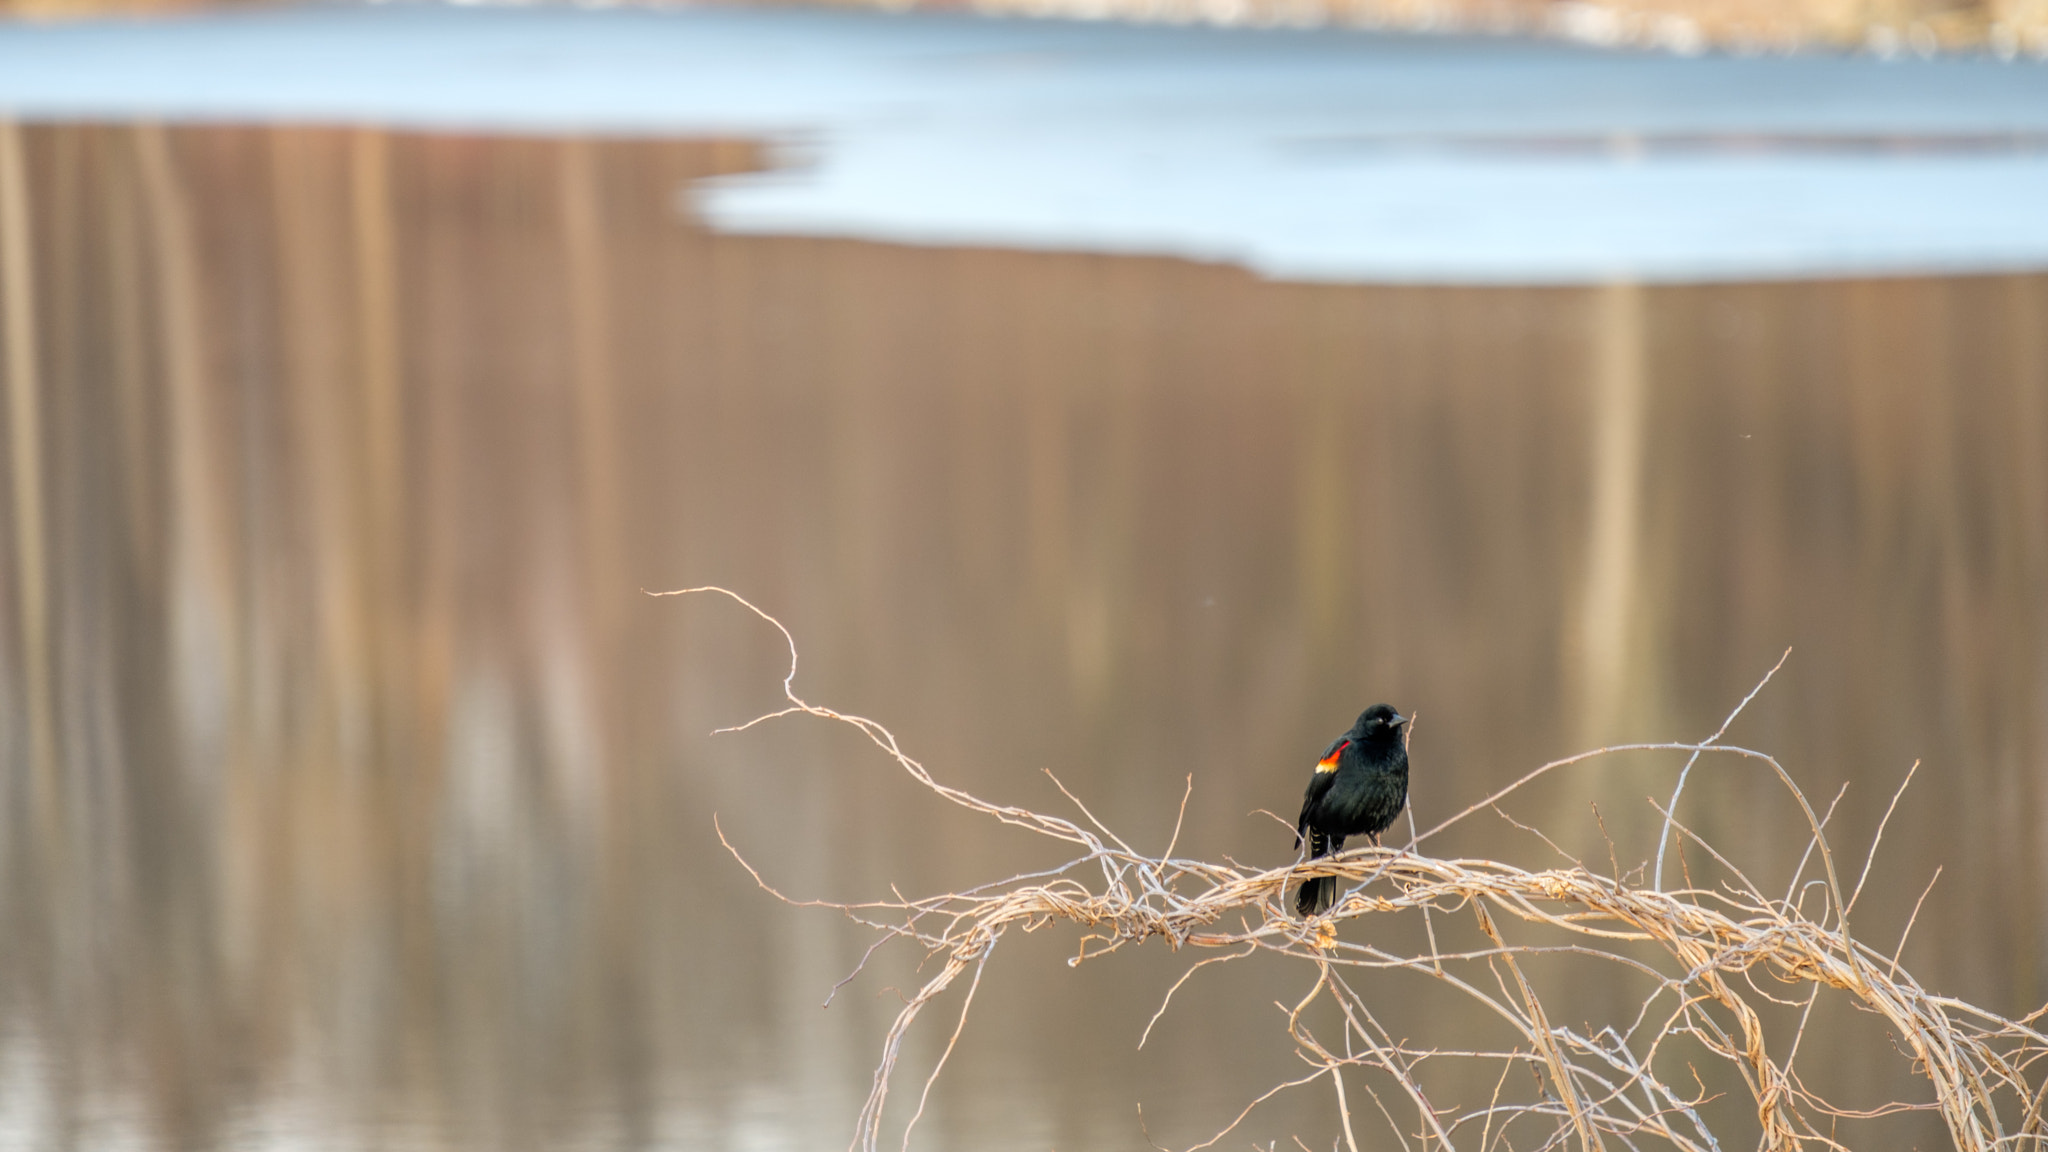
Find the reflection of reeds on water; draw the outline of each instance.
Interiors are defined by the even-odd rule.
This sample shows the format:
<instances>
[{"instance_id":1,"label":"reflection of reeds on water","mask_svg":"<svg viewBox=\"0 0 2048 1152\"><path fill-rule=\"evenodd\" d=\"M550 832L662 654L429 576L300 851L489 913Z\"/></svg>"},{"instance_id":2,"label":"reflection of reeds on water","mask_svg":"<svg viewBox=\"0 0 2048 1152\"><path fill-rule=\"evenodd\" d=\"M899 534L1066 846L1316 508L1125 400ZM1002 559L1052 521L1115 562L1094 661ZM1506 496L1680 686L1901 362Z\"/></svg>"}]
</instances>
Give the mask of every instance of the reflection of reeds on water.
<instances>
[{"instance_id":1,"label":"reflection of reeds on water","mask_svg":"<svg viewBox=\"0 0 2048 1152\"><path fill-rule=\"evenodd\" d=\"M98 1093L131 1093L158 1142L203 1145L309 1068L332 1111L538 1145L616 1110L657 1131L665 1077L817 1098L865 1086L864 1003L797 1010L846 940L766 918L708 830L715 810L739 844L776 843L775 882L822 892L1009 863L1010 843L914 818L916 802L841 764L846 747L808 730L702 744L762 657L751 636L701 610L654 610L637 589L716 579L786 604L831 695L889 715L984 795L1051 764L1119 828L1157 820L1162 781L1199 777L1184 831L1191 852L1279 863L1286 843L1243 817L1298 789L1299 736L1382 696L1421 711L1432 744L1415 792L1424 818L1568 747L1712 730L1721 702L1789 643L1795 659L1746 716L1809 791L1861 772L1829 830L1860 844L1907 760L1929 764L1857 911L1871 940L1895 934L1935 865L1947 866L1906 957L1917 975L2010 1016L2037 1004L2042 980L2041 694L2048 679L2048 317L2037 277L1582 291L1289 285L1184 262L711 235L676 213L679 188L758 162L747 143L458 138L333 129L14 128L21 219L6 230L9 418L0 685L10 798L1 813L0 983L45 1054L56 1115L85 1117ZM980 1018L1019 1066L1071 1069L1043 1092L1059 1147L1123 1140L1131 1065L1120 1043L1067 1048L1059 1010L1104 1029L1131 997L1110 979L1045 1016ZM1587 801L1598 800L1625 865L1655 850L1639 832L1643 770L1633 763L1523 790L1546 831L1581 858L1605 857ZM1791 867L1805 834L1744 775L1700 770L1688 817L1717 846ZM1164 1022L1146 1058L1201 1099L1235 1098L1248 1073L1216 1066L1261 1019L1229 1004ZM1850 1045L1808 1078L1910 1091L1913 1078L1875 1047ZM797 799L771 828L753 803L771 774ZM1552 1002L1607 1006L1612 982L1586 978ZM1107 1120L1075 1103L1092 1084L1122 1092ZM1502 853L1467 821L1443 851ZM1004 1136L959 1111L959 1144ZM793 1119L787 1142L809 1146L834 1133Z\"/></svg>"},{"instance_id":2,"label":"reflection of reeds on water","mask_svg":"<svg viewBox=\"0 0 2048 1152\"><path fill-rule=\"evenodd\" d=\"M875 942L833 994L858 977L882 944L901 940L923 951L926 976L889 1027L854 1143L877 1150L906 1038L922 1012L966 977L956 1022L903 1123L905 1146L965 1029L986 968L1006 934L1064 923L1082 930L1069 967L1157 939L1172 950L1216 953L1190 963L1152 1017L1140 1047L1183 983L1203 968L1267 953L1305 962L1313 978L1298 1001L1276 1004L1308 1073L1274 1085L1196 1149L1221 1142L1259 1105L1284 1091L1328 1081L1346 1148L1383 1119L1395 1138L1425 1148L1637 1145L1640 1139L1698 1152L1755 1140L1761 1148L1848 1147L1869 1139L1869 1122L1912 1111L1938 1111L1956 1148L1976 1152L2048 1145L2047 1036L2034 1025L2046 1008L2017 1021L1928 990L1898 963L1904 939L1889 954L1851 935L1850 917L1863 893L1878 842L1852 882L1824 832L1835 807L1819 814L1775 757L1718 741L1771 677L1770 673L1705 742L1605 749L1547 763L1396 848L1376 845L1290 867L1258 870L1176 856L1181 820L1158 857L1134 849L1061 784L1080 820L990 802L937 780L881 723L809 703L795 692L797 643L782 623L731 590L707 586L656 595L718 594L732 599L778 630L788 646L787 706L723 731L737 732L792 715L810 715L855 728L925 789L970 812L1066 845L1067 863L954 892L849 903L792 899L776 890L720 835L761 887L786 902L836 910L876 934ZM1532 871L1484 858L1444 859L1416 854L1419 843L1488 812L1539 777L1619 750L1730 757L1768 768L1805 825L1806 845L1780 896L1666 812L1661 835L1678 834L1683 887L1663 889L1612 862ZM1824 992L1840 993L1888 1026L1900 1058L1928 1082L1933 1101L1839 1102L1810 1090L1794 1069L1813 1009ZM1456 1010L1475 1007L1505 1035L1489 1045L1391 1031L1375 1010L1398 972L1423 978L1422 995ZM1540 965L1562 961L1649 988L1638 1005L1614 1020L1581 1024L1545 1001ZM1334 876L1352 886L1328 915L1301 920L1290 912L1289 891L1310 876ZM1424 919L1428 948L1411 953L1385 939L1344 939L1347 921L1367 932L1401 915ZM1740 1136L1708 1120L1736 1110L1729 1087L1748 1098ZM1439 1069L1471 1065L1484 1071L1448 1080Z\"/></svg>"},{"instance_id":3,"label":"reflection of reeds on water","mask_svg":"<svg viewBox=\"0 0 2048 1152\"><path fill-rule=\"evenodd\" d=\"M55 796L51 686L48 659L48 559L45 545L42 443L44 435L34 287L35 274L26 168L21 127L12 121L0 120L0 347L4 347L13 506L16 605L21 632L20 645L27 760L33 784L34 807L45 827L54 817L49 807Z\"/></svg>"}]
</instances>

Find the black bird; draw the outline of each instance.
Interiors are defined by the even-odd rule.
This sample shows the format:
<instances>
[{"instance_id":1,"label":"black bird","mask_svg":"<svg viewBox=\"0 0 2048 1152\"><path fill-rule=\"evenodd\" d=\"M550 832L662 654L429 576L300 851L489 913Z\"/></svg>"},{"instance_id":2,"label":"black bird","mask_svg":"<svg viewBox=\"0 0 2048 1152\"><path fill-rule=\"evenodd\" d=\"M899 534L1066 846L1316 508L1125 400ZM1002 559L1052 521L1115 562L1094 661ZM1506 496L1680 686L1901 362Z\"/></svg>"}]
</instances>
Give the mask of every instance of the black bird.
<instances>
[{"instance_id":1,"label":"black bird","mask_svg":"<svg viewBox=\"0 0 2048 1152\"><path fill-rule=\"evenodd\" d=\"M1341 852L1346 837L1368 835L1376 846L1381 833L1392 824L1406 802L1409 763L1400 728L1408 721L1387 704L1375 704L1360 715L1351 729L1328 746L1318 763L1308 785L1298 821L1296 849L1307 837L1311 859ZM1337 901L1338 885L1336 877L1314 877L1302 882L1297 894L1296 912L1304 918L1324 913Z\"/></svg>"}]
</instances>

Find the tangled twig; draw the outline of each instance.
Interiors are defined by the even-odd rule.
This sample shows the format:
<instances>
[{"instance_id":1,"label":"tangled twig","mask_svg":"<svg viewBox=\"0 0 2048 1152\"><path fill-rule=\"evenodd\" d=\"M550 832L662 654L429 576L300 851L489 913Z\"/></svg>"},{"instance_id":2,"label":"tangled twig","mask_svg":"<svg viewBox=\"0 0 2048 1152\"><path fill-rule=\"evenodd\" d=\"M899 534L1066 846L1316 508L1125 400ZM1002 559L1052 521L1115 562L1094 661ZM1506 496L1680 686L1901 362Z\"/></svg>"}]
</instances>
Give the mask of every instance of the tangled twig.
<instances>
[{"instance_id":1,"label":"tangled twig","mask_svg":"<svg viewBox=\"0 0 2048 1152\"><path fill-rule=\"evenodd\" d=\"M1359 1148L1346 1072L1377 1070L1395 1093L1367 1092L1403 1147L1638 1147L1646 1139L1693 1152L1723 1149L1702 1111L1714 1095L1688 1061L1682 1079L1669 1076L1678 1046L1719 1060L1748 1094L1763 1148L1840 1148L1834 1122L1920 1109L1938 1110L1959 1150L2048 1146L2040 1063L2048 1048L2036 1014L2014 1021L1924 989L1897 961L1852 937L1848 919L1870 867L1845 894L1825 832L1826 823L1775 758L1757 751L1709 741L1612 747L1549 763L1399 848L1367 847L1278 869L1258 870L1133 850L1061 785L1081 821L991 803L936 781L880 723L807 703L795 693L796 643L780 622L736 593L715 586L655 595L713 592L732 598L781 631L791 650L785 707L723 732L799 712L855 726L924 787L967 810L1075 846L1066 865L949 894L830 905L890 940L912 941L940 963L889 1028L853 1143L865 1152L879 1147L885 1105L905 1037L925 1008L966 975L961 1013L904 1129L903 1146L964 1026L987 959L1012 928L1067 922L1082 931L1070 966L1156 938L1172 949L1212 949L1171 987L1144 1036L1194 970L1265 951L1311 964L1316 979L1288 1011L1286 1026L1310 1073L1275 1086L1197 1149L1217 1144L1276 1092L1326 1078L1334 1085L1346 1147ZM1724 855L1661 807L1664 825L1721 867L1723 883L1668 891L1574 866L1533 871L1493 860L1431 858L1416 846L1550 771L1616 751L1657 751L1742 758L1770 767L1805 817L1811 839L1784 897L1768 896ZM1826 989L1881 1017L1931 1091L1931 1102L1850 1110L1807 1088L1794 1066L1815 1002ZM1362 972L1412 971L1469 999L1506 1028L1510 1044L1486 1051L1419 1048L1385 1028L1352 982ZM1565 954L1639 974L1650 988L1629 1026L1580 1031L1553 1019L1528 971L1531 959ZM1427 950L1412 953L1340 938L1339 923L1405 913L1470 916L1476 930L1469 947L1441 943L1432 923ZM1491 1100L1477 1108L1433 1102L1423 1067L1452 1060L1498 1063ZM1327 915L1302 922L1288 914L1286 891L1310 876L1334 876L1352 887ZM1310 1005L1334 1001L1342 1031L1333 1044L1310 1028ZM1768 1002L1799 1009L1791 1034L1769 1035L1761 1007ZM1515 1097L1506 1088L1515 1067L1532 1071L1539 1088ZM1759 972L1800 991L1788 997L1758 987ZM1804 910L1816 885L1826 901L1818 920ZM1821 877L1801 884L1807 863L1818 857ZM1400 1099L1416 1118L1411 1126L1396 1119Z\"/></svg>"}]
</instances>

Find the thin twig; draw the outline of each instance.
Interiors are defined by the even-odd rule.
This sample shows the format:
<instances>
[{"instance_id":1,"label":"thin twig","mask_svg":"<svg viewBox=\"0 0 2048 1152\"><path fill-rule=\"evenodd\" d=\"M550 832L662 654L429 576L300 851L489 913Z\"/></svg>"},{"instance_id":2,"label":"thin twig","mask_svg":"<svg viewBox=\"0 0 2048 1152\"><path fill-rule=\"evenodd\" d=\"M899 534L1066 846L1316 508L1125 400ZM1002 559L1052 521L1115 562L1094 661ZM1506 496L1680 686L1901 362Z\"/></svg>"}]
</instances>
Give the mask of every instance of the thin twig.
<instances>
[{"instance_id":1,"label":"thin twig","mask_svg":"<svg viewBox=\"0 0 2048 1152\"><path fill-rule=\"evenodd\" d=\"M1890 818L1922 762L1915 760L1891 799L1874 835L1871 846L1854 891L1847 902L1847 909L1852 910L1863 889Z\"/></svg>"},{"instance_id":2,"label":"thin twig","mask_svg":"<svg viewBox=\"0 0 2048 1152\"><path fill-rule=\"evenodd\" d=\"M1895 977L1904 948L1924 901L1938 880L1943 867L1938 865L1928 884L1916 902L1913 910L1905 927L1902 931L1899 943L1892 956L1888 974Z\"/></svg>"},{"instance_id":3,"label":"thin twig","mask_svg":"<svg viewBox=\"0 0 2048 1152\"><path fill-rule=\"evenodd\" d=\"M1675 811L1691 770L1705 747L1716 743L1748 705L1770 681L1790 656L1792 650L1789 646L1772 667L1726 717L1718 729L1701 744L1701 748L1693 752L1678 776L1671 799L1665 809L1666 821L1661 832L1652 883L1653 888L1662 890L1662 872L1666 846L1671 836L1671 818Z\"/></svg>"}]
</instances>

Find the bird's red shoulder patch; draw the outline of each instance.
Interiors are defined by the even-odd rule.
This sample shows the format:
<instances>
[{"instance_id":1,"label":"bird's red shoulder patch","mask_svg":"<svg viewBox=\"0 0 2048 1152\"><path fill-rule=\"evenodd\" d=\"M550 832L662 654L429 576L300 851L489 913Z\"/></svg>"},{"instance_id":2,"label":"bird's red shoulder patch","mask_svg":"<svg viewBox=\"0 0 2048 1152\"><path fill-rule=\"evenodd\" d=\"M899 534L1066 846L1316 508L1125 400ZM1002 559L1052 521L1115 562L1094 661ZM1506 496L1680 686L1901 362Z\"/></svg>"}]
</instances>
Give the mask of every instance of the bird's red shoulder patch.
<instances>
[{"instance_id":1,"label":"bird's red shoulder patch","mask_svg":"<svg viewBox=\"0 0 2048 1152\"><path fill-rule=\"evenodd\" d=\"M1316 773L1331 773L1337 771L1342 753L1351 743L1347 740L1342 742L1324 758L1318 762Z\"/></svg>"}]
</instances>

